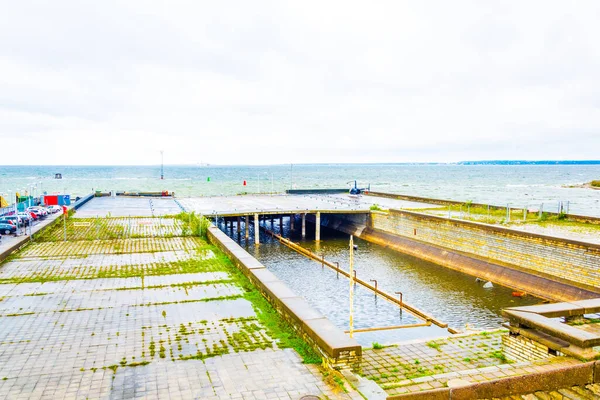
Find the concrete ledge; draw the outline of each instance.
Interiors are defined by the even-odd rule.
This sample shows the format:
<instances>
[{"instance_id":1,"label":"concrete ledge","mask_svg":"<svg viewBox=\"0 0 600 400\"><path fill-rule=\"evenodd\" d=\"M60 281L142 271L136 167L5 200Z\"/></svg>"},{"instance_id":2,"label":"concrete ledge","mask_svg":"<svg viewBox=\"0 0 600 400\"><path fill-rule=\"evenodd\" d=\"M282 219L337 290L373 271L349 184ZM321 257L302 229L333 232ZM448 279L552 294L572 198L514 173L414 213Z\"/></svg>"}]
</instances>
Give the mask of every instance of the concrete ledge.
<instances>
[{"instance_id":1,"label":"concrete ledge","mask_svg":"<svg viewBox=\"0 0 600 400\"><path fill-rule=\"evenodd\" d=\"M326 318L322 316L322 318L313 319L304 321L305 330L306 328L317 339L317 343L335 358L339 358L344 351L353 351L357 353L357 355L362 355L362 348L355 340L349 337Z\"/></svg>"},{"instance_id":2,"label":"concrete ledge","mask_svg":"<svg viewBox=\"0 0 600 400\"><path fill-rule=\"evenodd\" d=\"M400 395L388 396L387 400L413 399L466 400L486 398L495 398L532 393L538 391L550 391L595 383L600 380L600 365L598 361L560 367L552 370L482 382L454 388L446 388Z\"/></svg>"},{"instance_id":3,"label":"concrete ledge","mask_svg":"<svg viewBox=\"0 0 600 400\"><path fill-rule=\"evenodd\" d=\"M538 330L545 333L581 347L592 347L600 344L600 336L591 333L571 326L535 313L517 311L506 309L502 311L502 315L510 321L511 325L514 323Z\"/></svg>"},{"instance_id":4,"label":"concrete ledge","mask_svg":"<svg viewBox=\"0 0 600 400\"><path fill-rule=\"evenodd\" d=\"M485 398L491 398L536 392L537 391L549 391L583 385L589 384L594 382L594 362L593 362L573 366L565 367L554 370L490 381L462 387L451 389L451 398L455 400Z\"/></svg>"},{"instance_id":5,"label":"concrete ledge","mask_svg":"<svg viewBox=\"0 0 600 400\"><path fill-rule=\"evenodd\" d=\"M343 332L317 311L310 306L306 300L296 294L258 261L249 254L234 241L216 227L211 226L208 231L208 240L224 252L242 273L244 273L262 294L292 327L316 350L322 355L325 363L334 368L349 366L355 369L359 369L362 356L362 348L355 340L348 337Z\"/></svg>"}]
</instances>

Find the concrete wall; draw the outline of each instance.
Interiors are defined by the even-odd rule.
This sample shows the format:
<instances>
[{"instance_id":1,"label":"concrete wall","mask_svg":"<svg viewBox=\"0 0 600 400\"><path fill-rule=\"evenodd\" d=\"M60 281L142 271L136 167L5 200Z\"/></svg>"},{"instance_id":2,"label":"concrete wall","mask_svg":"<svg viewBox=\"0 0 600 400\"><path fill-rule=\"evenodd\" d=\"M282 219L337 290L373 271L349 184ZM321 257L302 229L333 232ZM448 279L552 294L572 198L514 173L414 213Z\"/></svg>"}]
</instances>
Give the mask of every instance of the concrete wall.
<instances>
[{"instance_id":1,"label":"concrete wall","mask_svg":"<svg viewBox=\"0 0 600 400\"><path fill-rule=\"evenodd\" d=\"M598 246L551 238L481 224L443 218L405 211L393 211L389 213L373 211L370 216L331 214L322 215L322 225L348 233L385 247L505 286L553 301L569 301L599 297L600 288L594 286L585 277L598 275L593 260L598 260ZM583 260L587 275L569 272L578 266L579 260ZM546 252L550 260L537 256L537 264L531 262L536 252ZM564 248L579 257L566 257L561 254ZM556 268L561 275L553 275L552 267ZM315 221L310 214L306 218ZM563 264L555 266L559 259Z\"/></svg>"},{"instance_id":2,"label":"concrete wall","mask_svg":"<svg viewBox=\"0 0 600 400\"><path fill-rule=\"evenodd\" d=\"M466 221L449 219L405 211L390 210L388 214L372 213L370 225L373 229L391 233L466 254L542 276L575 285L586 290L600 292L600 246L592 244L523 232Z\"/></svg>"},{"instance_id":3,"label":"concrete wall","mask_svg":"<svg viewBox=\"0 0 600 400\"><path fill-rule=\"evenodd\" d=\"M339 369L348 367L354 370L359 370L362 359L362 347L353 339L349 337L326 318L308 304L305 299L295 294L281 281L264 266L224 233L214 226L211 226L208 231L208 238L210 242L220 248L269 301L270 303L291 326L303 337L305 341L321 354L326 365L332 368Z\"/></svg>"},{"instance_id":4,"label":"concrete wall","mask_svg":"<svg viewBox=\"0 0 600 400\"><path fill-rule=\"evenodd\" d=\"M600 383L600 360L585 363L570 365L549 370L476 383L452 388L443 388L392 396L388 396L386 400L461 400L503 398L513 395L527 394L539 391L546 392L578 386L583 386Z\"/></svg>"}]
</instances>

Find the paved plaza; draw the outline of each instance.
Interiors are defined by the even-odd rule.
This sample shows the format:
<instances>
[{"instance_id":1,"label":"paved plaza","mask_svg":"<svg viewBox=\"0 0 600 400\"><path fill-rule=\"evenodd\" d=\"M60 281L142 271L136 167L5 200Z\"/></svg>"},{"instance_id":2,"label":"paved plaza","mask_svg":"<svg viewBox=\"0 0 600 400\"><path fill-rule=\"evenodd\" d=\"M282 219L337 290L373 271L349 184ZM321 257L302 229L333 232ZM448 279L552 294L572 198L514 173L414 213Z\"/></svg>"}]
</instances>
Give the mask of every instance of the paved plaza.
<instances>
[{"instance_id":1,"label":"paved plaza","mask_svg":"<svg viewBox=\"0 0 600 400\"><path fill-rule=\"evenodd\" d=\"M62 226L50 228L35 241L0 265L0 398L29 399L95 398L298 399L304 395L315 395L323 398L361 398L356 392L348 393L326 376L318 365L306 364L298 353L280 340L273 328L264 324L265 308L252 299L256 291L250 288L224 255L201 238L191 236L183 221L170 218L97 218L95 201L109 202L115 199L93 199L87 212L80 212L68 221L68 241L64 243ZM173 212L169 206L155 209L166 209L165 214ZM135 199L138 205L149 199Z\"/></svg>"}]
</instances>

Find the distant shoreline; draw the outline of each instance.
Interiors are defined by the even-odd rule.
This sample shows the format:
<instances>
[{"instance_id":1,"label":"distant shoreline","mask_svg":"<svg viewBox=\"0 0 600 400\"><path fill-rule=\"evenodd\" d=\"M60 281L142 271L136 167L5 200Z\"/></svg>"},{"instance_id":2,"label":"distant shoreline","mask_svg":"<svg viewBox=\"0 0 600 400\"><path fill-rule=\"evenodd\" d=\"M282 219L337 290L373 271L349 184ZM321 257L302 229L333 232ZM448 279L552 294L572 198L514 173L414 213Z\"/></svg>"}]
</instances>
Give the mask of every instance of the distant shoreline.
<instances>
[{"instance_id":1,"label":"distant shoreline","mask_svg":"<svg viewBox=\"0 0 600 400\"><path fill-rule=\"evenodd\" d=\"M586 188L596 190L600 190L600 187L594 186L593 187L591 182L587 182L589 183L577 184L567 185L563 185L564 188Z\"/></svg>"},{"instance_id":2,"label":"distant shoreline","mask_svg":"<svg viewBox=\"0 0 600 400\"><path fill-rule=\"evenodd\" d=\"M275 164L191 164L165 164L165 167L185 167L206 168L239 167L250 167L291 166L353 166L383 166L387 165L410 166L479 166L483 165L498 166L506 165L510 166L527 165L600 165L600 160L481 160L477 161L439 162L386 162L372 163L368 162L360 163L297 163ZM95 164L83 165L47 164L41 165L17 164L15 165L0 165L0 168L35 167L47 167L60 168L97 167L101 168L112 167L150 167L159 168L161 165L153 164L148 164L136 165L138 164L104 165Z\"/></svg>"}]
</instances>

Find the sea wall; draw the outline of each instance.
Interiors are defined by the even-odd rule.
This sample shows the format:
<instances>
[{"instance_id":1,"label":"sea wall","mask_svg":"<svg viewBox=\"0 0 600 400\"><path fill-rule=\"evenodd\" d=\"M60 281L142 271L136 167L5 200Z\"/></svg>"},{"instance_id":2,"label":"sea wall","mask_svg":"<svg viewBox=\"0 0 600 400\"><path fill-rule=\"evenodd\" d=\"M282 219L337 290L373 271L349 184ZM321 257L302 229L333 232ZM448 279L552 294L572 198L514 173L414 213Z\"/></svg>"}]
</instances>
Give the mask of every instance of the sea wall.
<instances>
[{"instance_id":1,"label":"sea wall","mask_svg":"<svg viewBox=\"0 0 600 400\"><path fill-rule=\"evenodd\" d=\"M444 218L406 211L390 210L387 214L375 213L371 214L371 227L376 230L388 232L475 256L500 263L539 275L564 281L587 290L598 291L600 287L600 245L581 242L525 232L467 221Z\"/></svg>"},{"instance_id":2,"label":"sea wall","mask_svg":"<svg viewBox=\"0 0 600 400\"><path fill-rule=\"evenodd\" d=\"M327 227L343 231L374 243L456 270L512 288L554 301L566 301L600 297L600 246L591 244L517 231L499 227L466 221L443 218L409 211L390 210L389 212L372 212L369 217L358 215L328 215L322 218L322 223Z\"/></svg>"}]
</instances>

